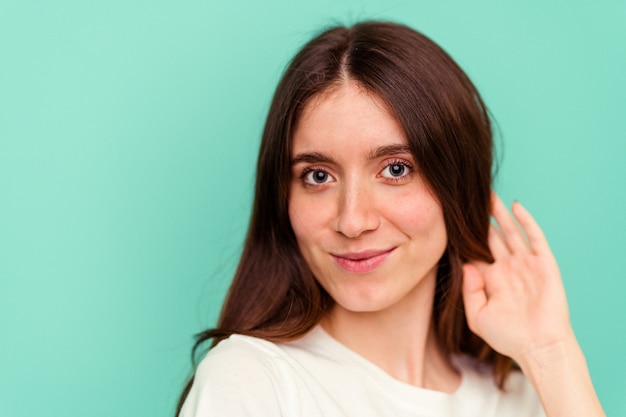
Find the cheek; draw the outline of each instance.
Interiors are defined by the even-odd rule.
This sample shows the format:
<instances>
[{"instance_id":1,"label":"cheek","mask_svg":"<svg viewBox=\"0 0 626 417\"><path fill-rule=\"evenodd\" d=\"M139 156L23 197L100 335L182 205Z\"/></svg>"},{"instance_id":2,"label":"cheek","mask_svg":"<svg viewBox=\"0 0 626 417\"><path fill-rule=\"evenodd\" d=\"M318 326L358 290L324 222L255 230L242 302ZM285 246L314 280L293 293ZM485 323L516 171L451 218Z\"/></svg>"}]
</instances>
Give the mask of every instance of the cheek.
<instances>
[{"instance_id":1,"label":"cheek","mask_svg":"<svg viewBox=\"0 0 626 417\"><path fill-rule=\"evenodd\" d=\"M427 193L421 193L417 195L407 196L401 203L396 205L394 212L395 223L409 234L417 234L430 237L433 234L441 238L447 239L447 236L443 214L441 207L437 201Z\"/></svg>"},{"instance_id":2,"label":"cheek","mask_svg":"<svg viewBox=\"0 0 626 417\"><path fill-rule=\"evenodd\" d=\"M436 201L432 199L426 190L413 188L402 189L400 193L393 193L396 195L387 196L388 200L393 202L393 204L386 206L395 213L397 217L405 220L421 221L421 218L425 220L438 210L439 206Z\"/></svg>"},{"instance_id":3,"label":"cheek","mask_svg":"<svg viewBox=\"0 0 626 417\"><path fill-rule=\"evenodd\" d=\"M314 235L315 231L320 229L320 225L321 221L319 208L306 199L301 198L296 194L291 199L288 206L288 210L290 222L298 243L302 250L302 245L314 239Z\"/></svg>"}]
</instances>

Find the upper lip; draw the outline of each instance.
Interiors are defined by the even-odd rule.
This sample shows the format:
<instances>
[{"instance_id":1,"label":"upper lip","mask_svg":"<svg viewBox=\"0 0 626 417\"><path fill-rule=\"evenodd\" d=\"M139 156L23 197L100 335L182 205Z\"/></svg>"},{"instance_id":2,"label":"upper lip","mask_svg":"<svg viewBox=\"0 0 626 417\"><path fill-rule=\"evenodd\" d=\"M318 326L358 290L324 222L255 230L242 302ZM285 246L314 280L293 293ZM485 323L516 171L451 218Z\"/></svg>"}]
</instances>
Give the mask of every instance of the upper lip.
<instances>
[{"instance_id":1,"label":"upper lip","mask_svg":"<svg viewBox=\"0 0 626 417\"><path fill-rule=\"evenodd\" d=\"M367 259L381 255L390 252L395 248L390 249L374 250L368 250L356 252L335 253L331 254L336 257L352 260L362 260Z\"/></svg>"}]
</instances>

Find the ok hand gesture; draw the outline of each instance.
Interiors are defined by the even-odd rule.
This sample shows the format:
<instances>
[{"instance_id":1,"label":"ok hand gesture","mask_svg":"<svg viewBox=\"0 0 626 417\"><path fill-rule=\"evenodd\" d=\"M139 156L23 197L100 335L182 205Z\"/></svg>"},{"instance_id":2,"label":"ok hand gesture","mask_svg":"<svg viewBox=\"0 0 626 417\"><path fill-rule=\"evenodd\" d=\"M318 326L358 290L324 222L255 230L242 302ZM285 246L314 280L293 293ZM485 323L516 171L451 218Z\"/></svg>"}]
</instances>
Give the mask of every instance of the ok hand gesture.
<instances>
[{"instance_id":1,"label":"ok hand gesture","mask_svg":"<svg viewBox=\"0 0 626 417\"><path fill-rule=\"evenodd\" d=\"M475 261L464 265L463 295L467 320L470 329L484 340L495 350L515 360L538 393L547 416L605 416L595 393L588 371L584 356L576 340L570 321L568 307L559 269L542 231L529 213L518 203L513 204L512 211L521 228L516 223L501 200L494 194L492 211L497 227L490 225L488 241L494 260L492 264Z\"/></svg>"}]
</instances>

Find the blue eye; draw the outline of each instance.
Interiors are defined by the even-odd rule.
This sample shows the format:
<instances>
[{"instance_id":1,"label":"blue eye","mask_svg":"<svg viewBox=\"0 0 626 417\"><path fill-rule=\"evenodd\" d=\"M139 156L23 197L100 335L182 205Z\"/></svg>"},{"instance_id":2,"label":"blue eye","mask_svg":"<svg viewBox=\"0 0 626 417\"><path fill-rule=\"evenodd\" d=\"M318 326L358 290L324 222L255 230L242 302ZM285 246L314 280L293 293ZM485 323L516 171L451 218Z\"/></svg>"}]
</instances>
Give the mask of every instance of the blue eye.
<instances>
[{"instance_id":1,"label":"blue eye","mask_svg":"<svg viewBox=\"0 0 626 417\"><path fill-rule=\"evenodd\" d=\"M323 184L330 181L331 176L327 172L320 170L312 170L305 173L303 177L306 182L310 184Z\"/></svg>"},{"instance_id":2,"label":"blue eye","mask_svg":"<svg viewBox=\"0 0 626 417\"><path fill-rule=\"evenodd\" d=\"M398 162L397 163L393 163L384 168L382 172L381 171L381 176L388 178L392 178L393 179L403 177L409 173L410 168L407 164Z\"/></svg>"}]
</instances>

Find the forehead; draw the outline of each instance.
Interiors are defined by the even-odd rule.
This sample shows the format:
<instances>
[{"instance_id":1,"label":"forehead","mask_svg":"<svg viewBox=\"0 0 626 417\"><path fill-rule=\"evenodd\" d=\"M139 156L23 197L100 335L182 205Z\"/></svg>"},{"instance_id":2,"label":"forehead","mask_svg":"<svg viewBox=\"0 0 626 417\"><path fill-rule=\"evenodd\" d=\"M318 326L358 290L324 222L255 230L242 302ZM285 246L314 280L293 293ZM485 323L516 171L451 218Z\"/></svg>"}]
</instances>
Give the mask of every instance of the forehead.
<instances>
[{"instance_id":1,"label":"forehead","mask_svg":"<svg viewBox=\"0 0 626 417\"><path fill-rule=\"evenodd\" d=\"M389 110L385 102L379 97L353 82L346 82L313 97L305 106L300 116L294 132L292 143L292 153L316 150L337 151L341 148L350 148L354 150L361 148L372 148L397 144L407 144L406 136L400 124Z\"/></svg>"}]
</instances>

